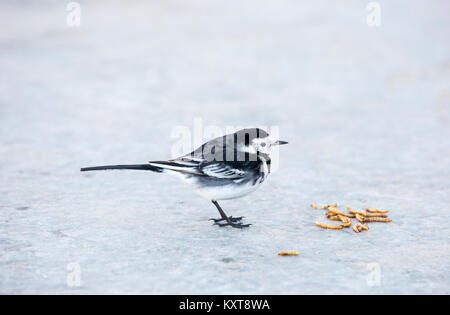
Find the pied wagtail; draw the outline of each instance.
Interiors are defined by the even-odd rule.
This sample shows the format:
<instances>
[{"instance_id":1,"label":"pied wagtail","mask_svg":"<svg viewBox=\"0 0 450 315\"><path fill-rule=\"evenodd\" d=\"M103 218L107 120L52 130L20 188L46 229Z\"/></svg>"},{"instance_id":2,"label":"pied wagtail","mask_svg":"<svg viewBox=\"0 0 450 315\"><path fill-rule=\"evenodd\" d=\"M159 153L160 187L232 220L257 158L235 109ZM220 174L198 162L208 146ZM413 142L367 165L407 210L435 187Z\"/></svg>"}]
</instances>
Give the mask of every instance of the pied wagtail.
<instances>
[{"instance_id":1,"label":"pied wagtail","mask_svg":"<svg viewBox=\"0 0 450 315\"><path fill-rule=\"evenodd\" d=\"M263 130L258 128L251 128L241 130L231 134L216 138L207 142L192 152L178 158L165 161L151 161L146 164L124 165L111 165L82 168L81 171L87 171L117 169L123 169L144 170L175 175L193 186L198 193L212 201L221 215L221 219L210 219L220 226L231 226L235 228L242 228L250 226L250 224L241 224L242 217L228 217L216 200L224 200L238 198L248 194L253 191L263 182L270 172L271 159L270 155L272 147L288 143L284 141L276 140Z\"/></svg>"}]
</instances>

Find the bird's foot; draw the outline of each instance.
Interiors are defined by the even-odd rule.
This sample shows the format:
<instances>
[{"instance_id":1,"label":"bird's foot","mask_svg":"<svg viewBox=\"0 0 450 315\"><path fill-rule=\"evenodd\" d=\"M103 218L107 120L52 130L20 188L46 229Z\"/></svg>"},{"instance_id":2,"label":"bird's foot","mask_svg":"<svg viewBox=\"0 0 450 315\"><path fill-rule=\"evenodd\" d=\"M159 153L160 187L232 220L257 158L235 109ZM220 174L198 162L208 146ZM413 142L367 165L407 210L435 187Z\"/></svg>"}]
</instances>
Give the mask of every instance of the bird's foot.
<instances>
[{"instance_id":1,"label":"bird's foot","mask_svg":"<svg viewBox=\"0 0 450 315\"><path fill-rule=\"evenodd\" d=\"M243 224L239 222L240 223L236 223L229 221L231 222L221 223L215 222L214 225L217 225L221 227L228 226L230 226L234 228L245 228L250 226L252 224Z\"/></svg>"},{"instance_id":2,"label":"bird's foot","mask_svg":"<svg viewBox=\"0 0 450 315\"><path fill-rule=\"evenodd\" d=\"M231 216L227 218L229 219L227 220L228 219L224 218L217 219L211 218L208 220L212 221L216 222L215 223L226 220L228 221L229 220L230 221L233 223L239 222L244 218L243 216L239 217L235 217Z\"/></svg>"}]
</instances>

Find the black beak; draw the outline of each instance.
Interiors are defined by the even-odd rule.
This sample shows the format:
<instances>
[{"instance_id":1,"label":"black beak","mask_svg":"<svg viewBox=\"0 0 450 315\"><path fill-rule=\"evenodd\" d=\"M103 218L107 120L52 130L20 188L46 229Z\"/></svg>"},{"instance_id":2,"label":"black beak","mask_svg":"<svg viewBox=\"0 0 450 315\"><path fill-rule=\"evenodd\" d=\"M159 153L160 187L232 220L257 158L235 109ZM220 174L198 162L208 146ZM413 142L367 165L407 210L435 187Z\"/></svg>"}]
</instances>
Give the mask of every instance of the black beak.
<instances>
[{"instance_id":1,"label":"black beak","mask_svg":"<svg viewBox=\"0 0 450 315\"><path fill-rule=\"evenodd\" d=\"M281 145L288 144L288 142L287 141L277 140L277 141L272 144L275 145Z\"/></svg>"}]
</instances>

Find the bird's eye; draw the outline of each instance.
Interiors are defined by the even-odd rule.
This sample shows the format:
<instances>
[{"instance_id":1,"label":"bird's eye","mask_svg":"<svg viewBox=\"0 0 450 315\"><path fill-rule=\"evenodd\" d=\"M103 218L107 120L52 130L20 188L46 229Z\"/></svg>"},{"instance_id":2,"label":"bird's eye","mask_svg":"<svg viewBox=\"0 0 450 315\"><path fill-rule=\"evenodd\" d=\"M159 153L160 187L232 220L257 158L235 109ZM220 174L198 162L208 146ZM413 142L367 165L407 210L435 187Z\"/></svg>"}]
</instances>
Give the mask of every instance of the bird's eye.
<instances>
[{"instance_id":1,"label":"bird's eye","mask_svg":"<svg viewBox=\"0 0 450 315\"><path fill-rule=\"evenodd\" d=\"M263 141L260 145L262 146L260 147L265 147L266 145L265 141L264 143Z\"/></svg>"}]
</instances>

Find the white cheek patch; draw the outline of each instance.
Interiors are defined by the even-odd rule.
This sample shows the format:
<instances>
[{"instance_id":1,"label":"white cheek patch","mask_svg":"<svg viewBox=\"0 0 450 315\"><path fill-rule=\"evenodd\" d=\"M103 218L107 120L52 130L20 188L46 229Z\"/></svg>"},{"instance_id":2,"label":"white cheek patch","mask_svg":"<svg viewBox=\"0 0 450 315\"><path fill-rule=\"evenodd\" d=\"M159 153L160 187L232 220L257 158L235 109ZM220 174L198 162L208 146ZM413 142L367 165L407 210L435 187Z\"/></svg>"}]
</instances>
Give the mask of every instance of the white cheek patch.
<instances>
[{"instance_id":1,"label":"white cheek patch","mask_svg":"<svg viewBox=\"0 0 450 315\"><path fill-rule=\"evenodd\" d=\"M254 145L257 149L259 152L266 153L270 153L272 140L269 135L268 137L256 139L253 140Z\"/></svg>"},{"instance_id":2,"label":"white cheek patch","mask_svg":"<svg viewBox=\"0 0 450 315\"><path fill-rule=\"evenodd\" d=\"M259 152L269 154L271 150L271 144L275 141L270 136L263 138L253 139L252 143L248 146L242 145L241 150L243 152L247 152L251 154L256 154L259 150Z\"/></svg>"}]
</instances>

